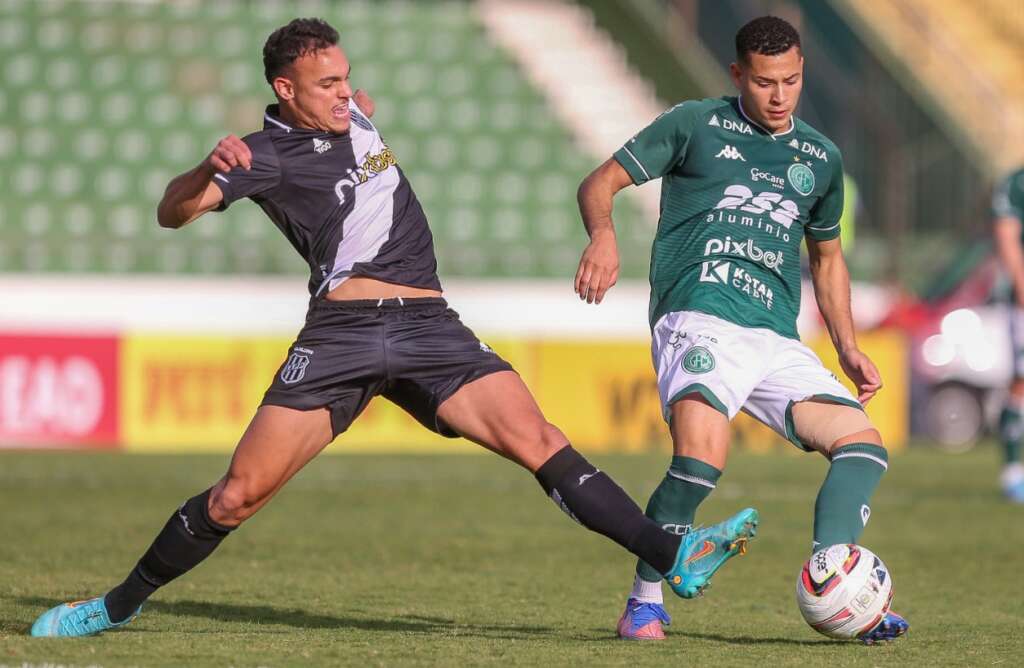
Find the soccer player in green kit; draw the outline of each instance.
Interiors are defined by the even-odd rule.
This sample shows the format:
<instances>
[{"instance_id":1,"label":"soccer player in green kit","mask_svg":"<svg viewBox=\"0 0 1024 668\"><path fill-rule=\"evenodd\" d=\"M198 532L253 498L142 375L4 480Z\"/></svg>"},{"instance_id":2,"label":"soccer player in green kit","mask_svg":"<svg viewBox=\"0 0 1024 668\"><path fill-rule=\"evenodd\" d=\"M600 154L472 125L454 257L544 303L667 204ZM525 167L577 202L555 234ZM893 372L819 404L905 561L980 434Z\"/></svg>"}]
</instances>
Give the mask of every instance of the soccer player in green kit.
<instances>
[{"instance_id":1,"label":"soccer player in green kit","mask_svg":"<svg viewBox=\"0 0 1024 668\"><path fill-rule=\"evenodd\" d=\"M1024 254L1022 250L1024 211L1024 166L1007 176L996 190L993 198L992 209L996 250L1011 281L1013 289L1013 307L1010 314L1010 337L1013 350L1013 376L1006 402L1000 417L1000 435L1004 450L1004 465L1001 477L1001 484L1004 493L1009 500L1016 503L1024 503L1024 465L1021 461L1021 442L1024 437Z\"/></svg>"},{"instance_id":2,"label":"soccer player in green kit","mask_svg":"<svg viewBox=\"0 0 1024 668\"><path fill-rule=\"evenodd\" d=\"M731 419L742 409L805 451L818 451L831 462L814 509L814 550L858 541L870 514L869 500L888 465L887 450L862 407L882 386L879 372L858 348L851 316L849 278L839 240L843 193L842 156L832 142L793 115L802 87L803 59L798 32L784 20L771 16L756 19L739 29L731 72L739 96L682 102L663 113L585 179L578 192L581 215L590 239L579 264L574 286L581 299L597 304L616 282L619 263L612 213L614 195L624 187L662 177L661 214L653 245L650 269L652 352L662 406L675 448L670 469L651 497L646 513L666 530L682 534L689 545L689 596L700 595L713 574L731 557L744 552L757 518L750 508L717 525L691 530L697 506L714 488L727 460ZM799 340L795 324L800 302L799 245L806 238L815 295L843 368L859 390L856 399ZM660 577L641 561L617 633L624 639L662 639L669 618L663 606ZM860 632L867 643L903 635L909 625L891 612L876 625Z\"/></svg>"}]
</instances>

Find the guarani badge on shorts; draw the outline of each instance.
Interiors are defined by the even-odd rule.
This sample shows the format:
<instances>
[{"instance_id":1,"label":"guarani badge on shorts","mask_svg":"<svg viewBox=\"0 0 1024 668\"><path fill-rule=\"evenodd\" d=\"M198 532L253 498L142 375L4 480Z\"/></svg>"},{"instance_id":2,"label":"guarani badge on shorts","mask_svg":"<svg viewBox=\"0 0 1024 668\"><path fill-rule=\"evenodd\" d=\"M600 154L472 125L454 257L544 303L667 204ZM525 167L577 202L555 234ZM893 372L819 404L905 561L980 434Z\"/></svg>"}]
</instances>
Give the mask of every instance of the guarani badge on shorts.
<instances>
[{"instance_id":1,"label":"guarani badge on shorts","mask_svg":"<svg viewBox=\"0 0 1024 668\"><path fill-rule=\"evenodd\" d=\"M281 380L287 384L292 384L300 381L305 375L306 369L310 362L309 355L313 354L312 350L296 347L293 350L281 371L280 376Z\"/></svg>"},{"instance_id":2,"label":"guarani badge on shorts","mask_svg":"<svg viewBox=\"0 0 1024 668\"><path fill-rule=\"evenodd\" d=\"M715 368L715 361L713 355L706 347L700 346L692 346L685 354L682 361L682 367L688 372L692 374L700 374L709 372Z\"/></svg>"}]
</instances>

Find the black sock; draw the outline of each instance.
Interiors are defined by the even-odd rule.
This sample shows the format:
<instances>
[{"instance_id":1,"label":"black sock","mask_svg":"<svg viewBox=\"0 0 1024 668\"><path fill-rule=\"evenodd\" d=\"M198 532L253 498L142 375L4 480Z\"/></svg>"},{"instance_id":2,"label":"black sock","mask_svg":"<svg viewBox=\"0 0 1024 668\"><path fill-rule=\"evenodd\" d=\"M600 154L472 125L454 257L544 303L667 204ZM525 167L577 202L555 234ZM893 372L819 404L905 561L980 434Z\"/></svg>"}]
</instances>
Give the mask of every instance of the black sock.
<instances>
[{"instance_id":1,"label":"black sock","mask_svg":"<svg viewBox=\"0 0 1024 668\"><path fill-rule=\"evenodd\" d=\"M639 507L608 475L598 470L568 444L541 466L536 473L536 478L546 492L564 512L585 527L610 538L663 574L672 569L682 537L662 530L660 526L646 517Z\"/></svg>"},{"instance_id":2,"label":"black sock","mask_svg":"<svg viewBox=\"0 0 1024 668\"><path fill-rule=\"evenodd\" d=\"M111 590L105 597L105 604L111 621L119 622L129 617L157 589L196 566L212 552L233 528L220 525L210 519L207 507L210 490L206 491L188 500L172 515L147 551L123 583Z\"/></svg>"}]
</instances>

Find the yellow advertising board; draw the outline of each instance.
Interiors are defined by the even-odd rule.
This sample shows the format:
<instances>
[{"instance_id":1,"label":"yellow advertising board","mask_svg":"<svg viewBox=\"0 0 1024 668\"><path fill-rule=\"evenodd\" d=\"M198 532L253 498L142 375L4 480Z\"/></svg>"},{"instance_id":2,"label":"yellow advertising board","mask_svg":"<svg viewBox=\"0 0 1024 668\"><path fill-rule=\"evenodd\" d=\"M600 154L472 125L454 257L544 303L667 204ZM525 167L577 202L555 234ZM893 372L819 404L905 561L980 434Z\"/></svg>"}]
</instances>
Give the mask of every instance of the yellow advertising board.
<instances>
[{"instance_id":1,"label":"yellow advertising board","mask_svg":"<svg viewBox=\"0 0 1024 668\"><path fill-rule=\"evenodd\" d=\"M120 371L122 440L128 450L225 451L233 448L287 354L290 338L164 335L138 333L122 338ZM533 392L549 421L559 426L576 446L588 451L670 451L670 439L661 414L648 343L641 341L525 340L497 340L488 342L517 369ZM336 451L470 451L476 447L460 439L446 439L428 431L399 408L382 398L375 398L350 429L329 446ZM862 333L859 344L881 369L886 386L867 409L890 449L901 447L906 442L909 389L906 365L906 344L897 333ZM785 443L772 432L741 413L734 423L733 444L756 450L772 450ZM808 342L829 368L845 381L827 338Z\"/></svg>"},{"instance_id":2,"label":"yellow advertising board","mask_svg":"<svg viewBox=\"0 0 1024 668\"><path fill-rule=\"evenodd\" d=\"M669 452L671 447L667 427L661 416L658 393L648 344L633 341L621 342L550 341L536 343L537 381L533 389L549 420L560 427L576 445L591 451L653 451ZM860 346L882 371L885 387L866 409L889 448L898 449L904 446L908 435L909 380L906 359L906 343L897 332L862 333L858 338ZM742 412L733 422L733 445L759 451L793 447L773 432ZM823 361L852 391L853 387L842 372L828 338L820 338L807 342Z\"/></svg>"},{"instance_id":3,"label":"yellow advertising board","mask_svg":"<svg viewBox=\"0 0 1024 668\"><path fill-rule=\"evenodd\" d=\"M163 335L138 333L124 336L121 351L121 433L126 449L153 451L230 451L244 431L274 375L287 356L291 338ZM444 438L424 428L401 409L380 397L373 400L352 427L329 447L338 451L463 451L477 447L462 440ZM524 342L494 341L494 348L525 377L531 367L529 346Z\"/></svg>"}]
</instances>

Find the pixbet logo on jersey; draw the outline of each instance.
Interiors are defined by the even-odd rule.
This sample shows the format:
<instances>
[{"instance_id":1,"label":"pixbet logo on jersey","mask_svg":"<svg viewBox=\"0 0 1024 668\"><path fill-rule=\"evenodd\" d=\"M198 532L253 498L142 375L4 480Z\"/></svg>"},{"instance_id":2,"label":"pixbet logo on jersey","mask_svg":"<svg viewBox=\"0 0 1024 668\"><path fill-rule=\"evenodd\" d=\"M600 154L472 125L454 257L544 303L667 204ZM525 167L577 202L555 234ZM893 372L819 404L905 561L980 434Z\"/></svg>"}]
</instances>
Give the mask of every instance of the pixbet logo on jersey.
<instances>
[{"instance_id":1,"label":"pixbet logo on jersey","mask_svg":"<svg viewBox=\"0 0 1024 668\"><path fill-rule=\"evenodd\" d=\"M336 182L334 189L340 205L344 205L346 198L346 189L353 189L358 185L362 184L398 163L389 147L385 146L381 152L367 155L362 164L355 170L351 169L347 170L348 176Z\"/></svg>"},{"instance_id":2,"label":"pixbet logo on jersey","mask_svg":"<svg viewBox=\"0 0 1024 668\"><path fill-rule=\"evenodd\" d=\"M710 260L702 263L699 281L703 282L730 286L764 305L768 310L772 310L774 299L773 291L762 281L752 276L742 268L735 266L731 261L717 260Z\"/></svg>"},{"instance_id":3,"label":"pixbet logo on jersey","mask_svg":"<svg viewBox=\"0 0 1024 668\"><path fill-rule=\"evenodd\" d=\"M712 238L707 241L704 250L704 256L717 255L727 255L749 259L759 263L770 270L780 273L778 269L783 263L783 251L764 250L754 244L754 240L738 241L726 235L725 239Z\"/></svg>"},{"instance_id":4,"label":"pixbet logo on jersey","mask_svg":"<svg viewBox=\"0 0 1024 668\"><path fill-rule=\"evenodd\" d=\"M747 186L736 184L725 188L723 197L715 206L713 212L707 214L705 222L735 223L760 230L786 242L790 240L789 229L800 214L798 207L792 200L784 199L781 194L773 192L762 192L755 195ZM755 216L726 213L727 210L737 210L753 214ZM767 215L774 224L764 220L763 214Z\"/></svg>"}]
</instances>

